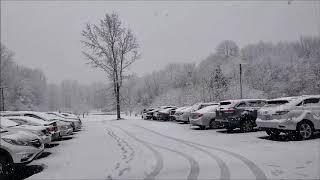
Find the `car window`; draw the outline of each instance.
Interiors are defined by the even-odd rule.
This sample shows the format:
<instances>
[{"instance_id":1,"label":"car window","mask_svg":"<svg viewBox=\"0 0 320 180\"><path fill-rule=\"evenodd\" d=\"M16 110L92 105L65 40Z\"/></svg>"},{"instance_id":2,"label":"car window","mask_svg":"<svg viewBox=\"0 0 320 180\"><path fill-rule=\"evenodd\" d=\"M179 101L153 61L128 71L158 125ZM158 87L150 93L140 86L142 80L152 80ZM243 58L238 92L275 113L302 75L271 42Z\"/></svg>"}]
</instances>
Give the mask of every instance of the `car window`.
<instances>
[{"instance_id":1,"label":"car window","mask_svg":"<svg viewBox=\"0 0 320 180\"><path fill-rule=\"evenodd\" d=\"M30 117L38 119L42 119L41 118L33 114L25 114L24 116Z\"/></svg>"},{"instance_id":2,"label":"car window","mask_svg":"<svg viewBox=\"0 0 320 180\"><path fill-rule=\"evenodd\" d=\"M250 101L249 104L250 107L261 107L265 105L265 102L263 101Z\"/></svg>"},{"instance_id":3,"label":"car window","mask_svg":"<svg viewBox=\"0 0 320 180\"><path fill-rule=\"evenodd\" d=\"M303 101L303 103L304 106L320 106L320 102L319 104L320 99L318 98L310 98Z\"/></svg>"},{"instance_id":4,"label":"car window","mask_svg":"<svg viewBox=\"0 0 320 180\"><path fill-rule=\"evenodd\" d=\"M240 102L237 106L238 108L242 108L247 107L247 104L244 102Z\"/></svg>"}]
</instances>

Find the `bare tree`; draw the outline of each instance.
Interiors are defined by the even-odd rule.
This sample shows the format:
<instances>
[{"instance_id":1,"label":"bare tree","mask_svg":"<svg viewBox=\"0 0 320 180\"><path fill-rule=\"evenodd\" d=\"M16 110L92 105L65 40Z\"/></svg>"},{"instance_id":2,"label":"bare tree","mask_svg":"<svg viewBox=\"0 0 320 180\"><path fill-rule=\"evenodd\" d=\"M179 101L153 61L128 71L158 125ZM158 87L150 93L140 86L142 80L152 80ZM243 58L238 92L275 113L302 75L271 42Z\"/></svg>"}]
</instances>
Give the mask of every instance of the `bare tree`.
<instances>
[{"instance_id":1,"label":"bare tree","mask_svg":"<svg viewBox=\"0 0 320 180\"><path fill-rule=\"evenodd\" d=\"M120 89L122 85L122 82L125 76L125 71L133 62L139 58L139 54L138 51L139 47L135 36L129 28L124 27L117 13L113 13L111 14L106 14L104 18L105 19L101 19L99 25L91 24L87 24L85 29L82 31L82 35L85 39L81 41L85 47L89 51L83 51L84 56L90 61L89 64L93 65L93 67L99 68L106 73L108 79L112 81L113 85L115 100L116 98L117 115L117 119L120 119Z\"/></svg>"}]
</instances>

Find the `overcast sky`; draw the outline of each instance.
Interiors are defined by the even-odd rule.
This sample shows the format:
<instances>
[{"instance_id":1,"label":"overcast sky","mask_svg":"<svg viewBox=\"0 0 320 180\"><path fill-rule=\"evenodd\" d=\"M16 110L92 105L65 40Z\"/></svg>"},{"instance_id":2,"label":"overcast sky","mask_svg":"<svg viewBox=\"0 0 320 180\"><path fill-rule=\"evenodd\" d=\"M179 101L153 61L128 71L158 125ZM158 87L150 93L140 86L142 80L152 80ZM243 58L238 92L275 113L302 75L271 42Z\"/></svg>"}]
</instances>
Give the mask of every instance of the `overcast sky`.
<instances>
[{"instance_id":1,"label":"overcast sky","mask_svg":"<svg viewBox=\"0 0 320 180\"><path fill-rule=\"evenodd\" d=\"M272 42L297 40L301 34L315 36L320 34L320 1L293 1L289 6L287 1L266 1L262 2L250 1L235 2L211 1L196 2L192 1L183 2L179 1L173 2L164 1L154 2L106 2L98 1L90 2L70 1L66 2L48 1L43 2L1 1L1 41L10 49L15 52L15 59L19 64L42 69L46 75L49 82L59 83L64 79L73 79L85 84L105 79L103 74L85 64L87 62L81 54L81 31L87 22L94 23L103 17L105 13L117 12L122 20L135 32L141 47L142 58L133 65L131 70L139 75L151 72L160 68L171 62L198 62L213 52L218 43L224 40L233 40L241 47L250 43L255 43L260 40Z\"/></svg>"}]
</instances>

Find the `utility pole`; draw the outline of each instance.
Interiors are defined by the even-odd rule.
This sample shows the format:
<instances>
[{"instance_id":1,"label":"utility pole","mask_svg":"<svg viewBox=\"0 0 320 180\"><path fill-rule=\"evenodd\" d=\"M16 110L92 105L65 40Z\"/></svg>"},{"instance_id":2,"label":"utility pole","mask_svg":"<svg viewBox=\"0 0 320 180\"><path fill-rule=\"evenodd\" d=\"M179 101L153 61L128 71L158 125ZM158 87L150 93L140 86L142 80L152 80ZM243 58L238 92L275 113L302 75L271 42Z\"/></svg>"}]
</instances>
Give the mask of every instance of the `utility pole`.
<instances>
[{"instance_id":1,"label":"utility pole","mask_svg":"<svg viewBox=\"0 0 320 180\"><path fill-rule=\"evenodd\" d=\"M5 101L4 96L4 87L0 87L1 95L0 94L1 98L0 96L1 104L1 106L0 111L4 111L5 109L5 104L4 99Z\"/></svg>"},{"instance_id":2,"label":"utility pole","mask_svg":"<svg viewBox=\"0 0 320 180\"><path fill-rule=\"evenodd\" d=\"M239 77L240 81L240 99L242 99L242 66L240 62L239 66L240 70L240 79Z\"/></svg>"}]
</instances>

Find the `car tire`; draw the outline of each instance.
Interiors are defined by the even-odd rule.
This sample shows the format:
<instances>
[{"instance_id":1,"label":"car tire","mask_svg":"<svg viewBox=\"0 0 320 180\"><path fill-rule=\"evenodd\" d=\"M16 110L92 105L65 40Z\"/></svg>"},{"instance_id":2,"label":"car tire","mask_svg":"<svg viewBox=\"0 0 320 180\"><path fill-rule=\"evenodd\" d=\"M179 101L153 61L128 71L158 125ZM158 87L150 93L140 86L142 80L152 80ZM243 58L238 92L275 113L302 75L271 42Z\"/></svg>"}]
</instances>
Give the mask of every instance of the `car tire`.
<instances>
[{"instance_id":1,"label":"car tire","mask_svg":"<svg viewBox=\"0 0 320 180\"><path fill-rule=\"evenodd\" d=\"M232 127L227 127L226 130L227 128L227 132L231 132L235 129Z\"/></svg>"},{"instance_id":2,"label":"car tire","mask_svg":"<svg viewBox=\"0 0 320 180\"><path fill-rule=\"evenodd\" d=\"M311 123L307 121L302 121L302 122L298 124L297 129L297 134L299 138L300 139L304 140L309 139L312 137L314 132L313 127Z\"/></svg>"},{"instance_id":3,"label":"car tire","mask_svg":"<svg viewBox=\"0 0 320 180\"><path fill-rule=\"evenodd\" d=\"M209 124L209 128L212 129L217 128L217 123L216 125L215 119L212 119Z\"/></svg>"},{"instance_id":4,"label":"car tire","mask_svg":"<svg viewBox=\"0 0 320 180\"><path fill-rule=\"evenodd\" d=\"M245 120L247 121L243 121L240 128L241 132L249 132L253 131L253 125L251 121Z\"/></svg>"},{"instance_id":5,"label":"car tire","mask_svg":"<svg viewBox=\"0 0 320 180\"><path fill-rule=\"evenodd\" d=\"M272 138L278 138L280 134L280 131L276 130L273 130L269 129L265 131L267 132L266 133Z\"/></svg>"},{"instance_id":6,"label":"car tire","mask_svg":"<svg viewBox=\"0 0 320 180\"><path fill-rule=\"evenodd\" d=\"M11 163L9 158L5 155L1 154L0 159L0 177L3 177L11 173L12 169L10 166Z\"/></svg>"},{"instance_id":7,"label":"car tire","mask_svg":"<svg viewBox=\"0 0 320 180\"><path fill-rule=\"evenodd\" d=\"M206 128L207 127L202 125L198 127L201 129L199 130L205 130Z\"/></svg>"}]
</instances>

